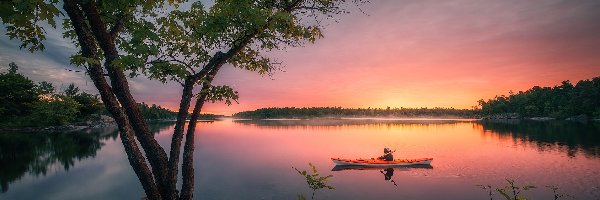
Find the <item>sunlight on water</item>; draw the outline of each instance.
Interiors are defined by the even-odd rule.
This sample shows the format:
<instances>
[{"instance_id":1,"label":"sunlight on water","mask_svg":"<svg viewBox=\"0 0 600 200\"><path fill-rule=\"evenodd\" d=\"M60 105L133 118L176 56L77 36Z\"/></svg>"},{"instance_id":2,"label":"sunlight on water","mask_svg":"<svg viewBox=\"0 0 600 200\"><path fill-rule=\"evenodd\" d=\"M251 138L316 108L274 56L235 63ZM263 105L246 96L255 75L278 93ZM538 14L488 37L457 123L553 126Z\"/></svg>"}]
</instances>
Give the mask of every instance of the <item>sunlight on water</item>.
<instances>
[{"instance_id":1,"label":"sunlight on water","mask_svg":"<svg viewBox=\"0 0 600 200\"><path fill-rule=\"evenodd\" d=\"M427 120L328 119L324 120L228 120L200 123L197 131L195 160L196 178L195 199L293 199L300 194L309 197L312 192L308 187L305 180L292 167L309 171L309 163L315 164L321 175L333 175L328 184L334 186L335 190L316 191L315 199L486 199L487 193L474 185L490 184L496 187L506 186L505 178L516 180L517 184L531 184L539 187L524 194L535 199L550 199L552 192L543 186L555 185L579 199L600 199L600 138L598 125L509 123L505 122L493 123L473 121ZM59 169L44 175L25 173L22 178L7 182L10 186L0 197L4 199L140 199L143 195L143 191L126 159L119 138L99 138L103 146L93 156L75 160L73 166L66 170ZM373 158L382 154L384 146L396 150L395 158L411 158L434 157L431 167L397 168L391 173L383 169L331 171L335 166L329 158ZM164 125L156 129L159 142L167 149L173 129L173 125Z\"/></svg>"}]
</instances>

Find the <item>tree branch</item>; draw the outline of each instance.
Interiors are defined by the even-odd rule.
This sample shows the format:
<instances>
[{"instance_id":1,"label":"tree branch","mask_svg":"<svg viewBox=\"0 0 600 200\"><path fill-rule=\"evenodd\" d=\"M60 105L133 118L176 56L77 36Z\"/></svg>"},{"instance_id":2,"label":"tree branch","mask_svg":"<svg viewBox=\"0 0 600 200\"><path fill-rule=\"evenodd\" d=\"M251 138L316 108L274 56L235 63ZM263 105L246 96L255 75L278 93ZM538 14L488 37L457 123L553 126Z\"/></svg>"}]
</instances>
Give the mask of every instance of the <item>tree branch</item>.
<instances>
[{"instance_id":1,"label":"tree branch","mask_svg":"<svg viewBox=\"0 0 600 200\"><path fill-rule=\"evenodd\" d=\"M125 14L120 17L119 18L113 27L111 28L109 33L112 39L114 40L118 34L122 31L123 31L124 27L124 23L129 19L130 15L129 14Z\"/></svg>"}]
</instances>

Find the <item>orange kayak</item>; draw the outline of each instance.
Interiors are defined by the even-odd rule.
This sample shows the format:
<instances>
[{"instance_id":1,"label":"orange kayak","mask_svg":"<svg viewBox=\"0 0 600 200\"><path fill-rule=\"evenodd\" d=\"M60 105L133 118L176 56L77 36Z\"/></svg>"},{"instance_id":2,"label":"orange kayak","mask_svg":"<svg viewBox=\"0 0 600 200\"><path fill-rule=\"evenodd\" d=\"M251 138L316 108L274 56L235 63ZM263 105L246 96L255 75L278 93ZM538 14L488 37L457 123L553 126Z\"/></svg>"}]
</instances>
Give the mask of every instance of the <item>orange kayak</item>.
<instances>
[{"instance_id":1,"label":"orange kayak","mask_svg":"<svg viewBox=\"0 0 600 200\"><path fill-rule=\"evenodd\" d=\"M396 166L391 167L389 166L374 166L354 165L336 165L330 170L333 171L337 171L356 170L375 170L380 171L385 169L389 169L391 168L402 171L406 171L412 169L433 169L433 166L425 164L414 164L416 165Z\"/></svg>"},{"instance_id":2,"label":"orange kayak","mask_svg":"<svg viewBox=\"0 0 600 200\"><path fill-rule=\"evenodd\" d=\"M429 158L407 159L396 159L392 161L388 161L376 159L349 159L335 158L331 158L333 162L337 165L352 165L367 166L390 167L398 166L421 165L428 165L432 163L433 158Z\"/></svg>"}]
</instances>

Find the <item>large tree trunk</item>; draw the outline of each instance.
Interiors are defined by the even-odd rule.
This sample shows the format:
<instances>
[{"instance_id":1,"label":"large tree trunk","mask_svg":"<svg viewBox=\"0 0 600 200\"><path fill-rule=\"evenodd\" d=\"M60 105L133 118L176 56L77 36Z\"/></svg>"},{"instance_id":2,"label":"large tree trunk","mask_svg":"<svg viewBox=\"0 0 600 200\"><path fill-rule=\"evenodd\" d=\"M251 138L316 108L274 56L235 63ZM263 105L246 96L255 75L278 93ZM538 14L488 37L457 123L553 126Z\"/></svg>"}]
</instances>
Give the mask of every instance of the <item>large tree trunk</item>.
<instances>
[{"instance_id":1,"label":"large tree trunk","mask_svg":"<svg viewBox=\"0 0 600 200\"><path fill-rule=\"evenodd\" d=\"M166 194L172 197L177 197L176 188L178 169L179 156L181 145L182 136L185 123L193 94L193 89L196 81L190 79L186 79L184 83L180 105L178 113L177 120L172 138L168 169L167 173L168 177L169 187Z\"/></svg>"},{"instance_id":2,"label":"large tree trunk","mask_svg":"<svg viewBox=\"0 0 600 200\"><path fill-rule=\"evenodd\" d=\"M111 84L115 94L127 116L138 140L145 152L152 168L153 174L158 184L159 189L163 195L166 193L168 188L166 180L167 155L163 149L154 138L153 134L149 131L148 126L142 115L140 110L129 89L127 80L122 69L120 69L112 64L119 56L112 36L106 28L105 22L103 22L97 9L95 1L90 1L82 6L91 27L92 32L104 53L105 62L104 65L111 80Z\"/></svg>"},{"instance_id":3,"label":"large tree trunk","mask_svg":"<svg viewBox=\"0 0 600 200\"><path fill-rule=\"evenodd\" d=\"M207 93L202 93L197 97L194 109L191 116L186 135L186 139L184 148L182 168L182 174L183 178L182 182L182 189L180 197L180 200L189 200L193 199L194 183L194 169L193 165L194 145L194 138L197 122L201 111L205 101L207 97ZM206 79L200 91L205 91L209 89L214 78L222 66L226 61L227 57L223 57L224 60L215 63L210 69L206 76ZM219 54L219 58L224 54Z\"/></svg>"},{"instance_id":4,"label":"large tree trunk","mask_svg":"<svg viewBox=\"0 0 600 200\"><path fill-rule=\"evenodd\" d=\"M132 128L129 124L129 121L123 112L109 85L107 84L101 65L89 63L87 71L94 84L99 91L101 98L107 109L115 119L118 125L123 145L129 161L143 187L148 198L159 200L161 196L143 156L135 141ZM73 0L64 0L64 8L70 18L80 43L83 56L89 58L97 59L96 44L87 25L83 19L82 12Z\"/></svg>"},{"instance_id":5,"label":"large tree trunk","mask_svg":"<svg viewBox=\"0 0 600 200\"><path fill-rule=\"evenodd\" d=\"M183 138L184 127L193 95L193 89L195 84L197 84L200 79L204 78L208 79L205 85L210 83L219 69L230 57L226 54L221 52L217 52L199 73L187 77L184 83L184 86L180 103L180 107L174 132L172 138L168 169L169 177L170 195L176 192L177 179L179 160L179 155L181 151L181 142ZM195 129L190 129L188 124L188 134L194 135ZM193 121L195 126L196 121L190 119L190 123ZM184 154L188 153L193 155L193 152L184 152ZM191 139L193 144L193 135ZM195 103L197 107L199 103ZM193 176L192 178L192 185L193 183ZM186 146L187 144L187 138L186 140ZM202 106L201 104L199 110Z\"/></svg>"},{"instance_id":6,"label":"large tree trunk","mask_svg":"<svg viewBox=\"0 0 600 200\"><path fill-rule=\"evenodd\" d=\"M189 200L193 199L194 183L194 164L193 160L194 150L194 138L197 121L199 117L199 114L203 106L205 100L205 96L199 96L196 101L194 109L189 122L187 131L186 136L183 155L182 170L182 178L183 176L182 185L182 189L180 197L180 200Z\"/></svg>"}]
</instances>

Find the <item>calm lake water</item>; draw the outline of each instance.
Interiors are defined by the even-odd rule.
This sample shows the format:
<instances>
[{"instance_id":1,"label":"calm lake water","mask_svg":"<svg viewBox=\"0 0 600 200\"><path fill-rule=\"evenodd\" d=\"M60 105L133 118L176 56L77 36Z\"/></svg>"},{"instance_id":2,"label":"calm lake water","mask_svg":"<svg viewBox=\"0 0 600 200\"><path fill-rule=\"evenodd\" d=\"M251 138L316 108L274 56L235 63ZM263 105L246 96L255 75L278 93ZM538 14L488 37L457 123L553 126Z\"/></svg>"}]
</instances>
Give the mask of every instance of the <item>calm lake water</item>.
<instances>
[{"instance_id":1,"label":"calm lake water","mask_svg":"<svg viewBox=\"0 0 600 200\"><path fill-rule=\"evenodd\" d=\"M578 199L600 199L600 123L532 122L503 121L499 122L481 122L465 120L367 120L363 119L327 120L274 120L236 121L227 120L201 123L197 130L195 159L196 179L195 199L295 199L300 193L309 198L313 195L304 178L293 169L310 170L309 162L314 164L321 175L333 175L328 184L334 186L335 190L316 190L315 199L489 199L487 192L475 185L481 184L503 187L507 185L505 179L514 179L517 185L534 185L538 188L522 193L533 199L553 199L551 190L543 186L554 185ZM115 130L98 130L90 133L37 134L33 133L0 133L0 169L1 199L140 199L145 194L127 160L120 140ZM382 153L384 147L396 149L395 158L434 157L431 166L414 168L396 168L390 180L386 180L381 169L331 171L334 167L330 157L357 158L372 158ZM161 145L168 147L173 129L173 124L153 124L153 129Z\"/></svg>"}]
</instances>

